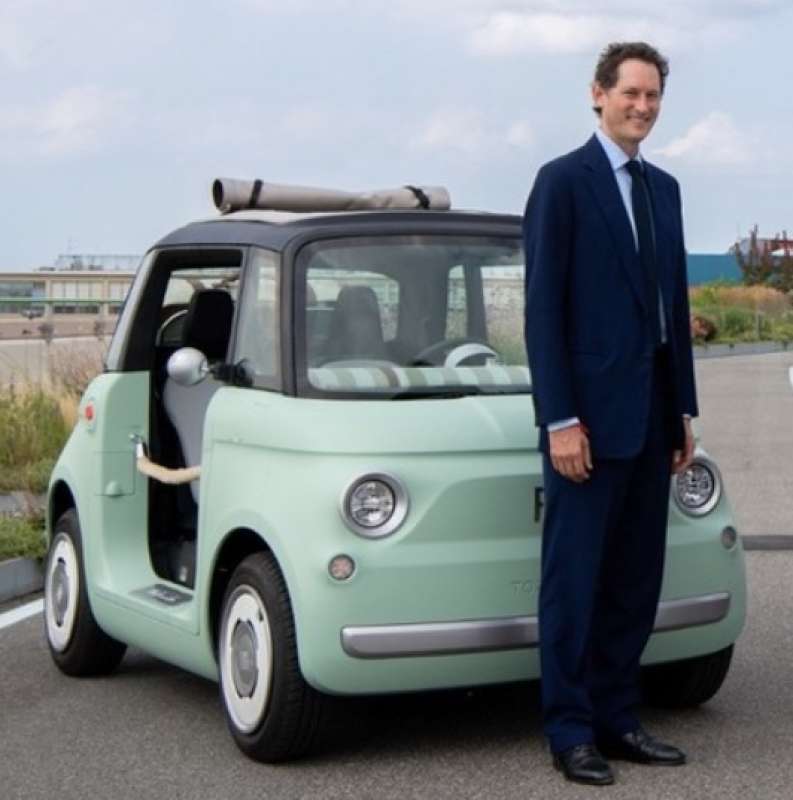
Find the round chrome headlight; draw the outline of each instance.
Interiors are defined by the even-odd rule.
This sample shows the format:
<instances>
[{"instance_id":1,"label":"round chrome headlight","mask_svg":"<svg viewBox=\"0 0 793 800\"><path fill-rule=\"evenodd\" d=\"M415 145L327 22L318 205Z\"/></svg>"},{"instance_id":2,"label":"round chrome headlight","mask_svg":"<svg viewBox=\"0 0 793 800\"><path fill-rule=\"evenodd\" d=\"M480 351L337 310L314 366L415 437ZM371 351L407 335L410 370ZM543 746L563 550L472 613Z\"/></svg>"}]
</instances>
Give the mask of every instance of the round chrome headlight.
<instances>
[{"instance_id":1,"label":"round chrome headlight","mask_svg":"<svg viewBox=\"0 0 793 800\"><path fill-rule=\"evenodd\" d=\"M386 536L396 531L402 523L407 513L408 505L407 493L401 482L393 476L382 473L370 473L355 479L346 490L342 499L341 514L345 522L355 533L368 538L378 538Z\"/></svg>"},{"instance_id":2,"label":"round chrome headlight","mask_svg":"<svg viewBox=\"0 0 793 800\"><path fill-rule=\"evenodd\" d=\"M711 461L702 457L696 457L689 467L673 479L673 492L674 498L679 508L688 515L698 517L706 515L715 508L720 498L722 489L722 482L720 474L715 464Z\"/></svg>"}]
</instances>

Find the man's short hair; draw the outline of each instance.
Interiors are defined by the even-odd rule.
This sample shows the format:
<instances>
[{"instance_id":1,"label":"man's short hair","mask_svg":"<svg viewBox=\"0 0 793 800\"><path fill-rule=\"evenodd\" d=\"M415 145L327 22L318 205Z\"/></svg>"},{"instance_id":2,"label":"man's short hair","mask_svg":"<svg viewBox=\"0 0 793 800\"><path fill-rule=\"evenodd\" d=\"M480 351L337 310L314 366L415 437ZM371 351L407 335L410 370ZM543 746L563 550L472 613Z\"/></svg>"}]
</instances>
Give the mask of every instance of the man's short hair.
<instances>
[{"instance_id":1,"label":"man's short hair","mask_svg":"<svg viewBox=\"0 0 793 800\"><path fill-rule=\"evenodd\" d=\"M659 71L661 93L663 93L669 69L668 61L657 49L644 42L615 42L609 44L601 53L595 69L594 81L606 90L614 87L617 83L620 65L626 60L635 59L654 65ZM596 107L594 109L597 114L601 114L601 109Z\"/></svg>"}]
</instances>

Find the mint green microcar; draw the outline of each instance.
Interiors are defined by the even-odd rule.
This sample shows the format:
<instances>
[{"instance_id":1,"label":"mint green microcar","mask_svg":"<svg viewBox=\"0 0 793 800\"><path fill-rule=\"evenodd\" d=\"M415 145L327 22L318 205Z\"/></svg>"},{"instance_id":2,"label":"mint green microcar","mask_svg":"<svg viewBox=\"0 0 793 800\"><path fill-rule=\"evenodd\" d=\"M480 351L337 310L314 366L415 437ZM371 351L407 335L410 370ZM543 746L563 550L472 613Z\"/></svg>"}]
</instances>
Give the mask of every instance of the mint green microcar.
<instances>
[{"instance_id":1,"label":"mint green microcar","mask_svg":"<svg viewBox=\"0 0 793 800\"><path fill-rule=\"evenodd\" d=\"M296 757L313 745L329 695L389 693L529 680L539 678L537 610L543 503L541 467L523 339L523 264L520 217L435 208L421 189L411 189L417 202L352 203L353 210L328 213L328 198L280 204L299 211L262 210L258 191L249 206L180 228L157 243L144 258L124 306L101 373L84 392L77 424L53 471L48 498L49 553L45 581L45 621L48 646L59 669L70 675L106 674L118 666L128 644L218 683L228 727L240 748L255 760L276 761ZM654 632L643 657L647 699L669 706L702 704L721 688L746 613L743 553L716 464L699 448L695 462L683 476L671 480L666 572Z\"/></svg>"}]
</instances>

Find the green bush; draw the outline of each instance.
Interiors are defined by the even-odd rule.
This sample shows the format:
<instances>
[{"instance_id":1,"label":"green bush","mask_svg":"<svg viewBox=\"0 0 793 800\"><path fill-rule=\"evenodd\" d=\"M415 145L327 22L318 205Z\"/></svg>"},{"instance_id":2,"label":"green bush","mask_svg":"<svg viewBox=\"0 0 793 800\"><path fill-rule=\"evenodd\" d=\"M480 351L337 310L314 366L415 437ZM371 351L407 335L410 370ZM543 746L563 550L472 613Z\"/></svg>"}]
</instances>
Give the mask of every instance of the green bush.
<instances>
[{"instance_id":1,"label":"green bush","mask_svg":"<svg viewBox=\"0 0 793 800\"><path fill-rule=\"evenodd\" d=\"M0 398L0 467L13 468L21 472L28 466L32 475L42 472L41 464L47 459L54 459L66 441L69 431L56 399L40 390L22 392L16 391L11 387Z\"/></svg>"},{"instance_id":2,"label":"green bush","mask_svg":"<svg viewBox=\"0 0 793 800\"><path fill-rule=\"evenodd\" d=\"M696 293L691 297L690 304L691 308L699 310L708 309L720 306L720 299L718 295L719 284L715 283L701 285Z\"/></svg>"},{"instance_id":3,"label":"green bush","mask_svg":"<svg viewBox=\"0 0 793 800\"><path fill-rule=\"evenodd\" d=\"M0 492L8 492L18 490L27 491L37 495L45 492L48 485L50 475L55 462L55 457L49 457L37 461L19 466L11 465L0 465Z\"/></svg>"},{"instance_id":4,"label":"green bush","mask_svg":"<svg viewBox=\"0 0 793 800\"><path fill-rule=\"evenodd\" d=\"M786 294L768 286L742 286L724 281L716 281L692 287L689 294L692 316L707 319L716 324L716 333L711 343L731 343L765 341L771 340L784 342L793 341L791 336L793 325L793 294Z\"/></svg>"},{"instance_id":5,"label":"green bush","mask_svg":"<svg viewBox=\"0 0 793 800\"><path fill-rule=\"evenodd\" d=\"M751 336L755 335L756 331L756 324L755 315L751 312L743 309L735 308L726 308L721 315L721 322L719 329L720 338L743 340L747 334Z\"/></svg>"},{"instance_id":6,"label":"green bush","mask_svg":"<svg viewBox=\"0 0 793 800\"><path fill-rule=\"evenodd\" d=\"M771 330L771 338L776 341L789 342L793 341L793 322L785 321L772 322L770 326Z\"/></svg>"},{"instance_id":7,"label":"green bush","mask_svg":"<svg viewBox=\"0 0 793 800\"><path fill-rule=\"evenodd\" d=\"M0 561L16 557L37 558L43 558L46 551L46 546L44 534L44 520L38 517L25 518L21 517L0 516Z\"/></svg>"}]
</instances>

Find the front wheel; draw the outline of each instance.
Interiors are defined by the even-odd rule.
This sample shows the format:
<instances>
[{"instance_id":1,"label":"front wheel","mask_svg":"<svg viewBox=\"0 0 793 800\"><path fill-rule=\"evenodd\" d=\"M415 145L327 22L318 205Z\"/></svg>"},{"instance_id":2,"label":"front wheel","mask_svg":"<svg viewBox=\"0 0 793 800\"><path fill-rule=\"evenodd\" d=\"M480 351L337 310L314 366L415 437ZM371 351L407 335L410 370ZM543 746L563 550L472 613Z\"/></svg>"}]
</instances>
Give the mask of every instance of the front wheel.
<instances>
[{"instance_id":1,"label":"front wheel","mask_svg":"<svg viewBox=\"0 0 793 800\"><path fill-rule=\"evenodd\" d=\"M52 658L61 671L72 676L84 676L106 674L114 670L122 659L127 646L104 633L96 622L90 607L86 585L79 521L75 509L70 509L59 518L56 524L46 564L44 594L46 635Z\"/></svg>"},{"instance_id":2,"label":"front wheel","mask_svg":"<svg viewBox=\"0 0 793 800\"><path fill-rule=\"evenodd\" d=\"M281 573L272 555L263 552L251 555L242 561L233 574L226 591L221 614L218 654L220 677L220 692L229 729L239 748L254 760L272 763L296 758L310 749L319 730L325 698L306 683L299 669L293 616L287 589Z\"/></svg>"},{"instance_id":3,"label":"front wheel","mask_svg":"<svg viewBox=\"0 0 793 800\"><path fill-rule=\"evenodd\" d=\"M722 686L730 666L734 646L730 646L714 653L680 661L646 667L643 671L642 679L645 698L649 703L660 707L673 708L695 707L711 699Z\"/></svg>"}]
</instances>

